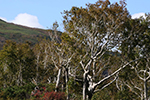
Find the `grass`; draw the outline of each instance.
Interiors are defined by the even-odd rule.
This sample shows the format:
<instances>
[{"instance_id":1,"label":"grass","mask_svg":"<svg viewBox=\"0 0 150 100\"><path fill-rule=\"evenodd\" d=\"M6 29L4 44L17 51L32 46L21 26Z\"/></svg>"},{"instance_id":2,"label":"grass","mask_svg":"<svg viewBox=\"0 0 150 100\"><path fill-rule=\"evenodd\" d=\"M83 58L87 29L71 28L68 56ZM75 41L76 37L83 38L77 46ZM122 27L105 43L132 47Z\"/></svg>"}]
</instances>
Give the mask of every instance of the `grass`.
<instances>
[{"instance_id":1,"label":"grass","mask_svg":"<svg viewBox=\"0 0 150 100\"><path fill-rule=\"evenodd\" d=\"M19 43L23 43L27 41L32 42L30 43L35 44L37 43L39 38L44 38L49 39L49 35L48 31L52 31L51 30L47 30L35 28L30 28L25 26L17 25L12 23L8 23L0 19L0 49L2 49L3 44L4 46L4 41L9 40L15 41L15 42ZM58 32L59 35L61 35L61 32ZM53 34L53 31L52 32Z\"/></svg>"},{"instance_id":2,"label":"grass","mask_svg":"<svg viewBox=\"0 0 150 100\"><path fill-rule=\"evenodd\" d=\"M0 19L0 49L2 49L3 43L4 45L3 41L10 40L21 43L28 41L33 43L34 44L37 42L39 37L43 37L48 38L49 36L48 32L46 31L48 30L34 28L24 27L26 26L17 25L12 23L8 23Z\"/></svg>"}]
</instances>

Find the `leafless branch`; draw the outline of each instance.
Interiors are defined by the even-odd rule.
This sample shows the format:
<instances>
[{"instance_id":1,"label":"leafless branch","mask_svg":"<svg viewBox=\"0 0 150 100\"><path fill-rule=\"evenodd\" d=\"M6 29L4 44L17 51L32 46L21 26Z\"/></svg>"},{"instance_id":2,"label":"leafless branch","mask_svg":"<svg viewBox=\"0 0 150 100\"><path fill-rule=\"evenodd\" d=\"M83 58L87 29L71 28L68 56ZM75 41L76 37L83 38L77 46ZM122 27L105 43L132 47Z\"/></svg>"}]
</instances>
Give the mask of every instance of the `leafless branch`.
<instances>
[{"instance_id":1,"label":"leafless branch","mask_svg":"<svg viewBox=\"0 0 150 100\"><path fill-rule=\"evenodd\" d=\"M117 70L115 71L111 74L104 78L98 82L96 83L96 87L97 86L106 80L115 75L124 68L131 63L140 59L141 58L137 59L136 59L129 62L124 65Z\"/></svg>"},{"instance_id":2,"label":"leafless branch","mask_svg":"<svg viewBox=\"0 0 150 100\"><path fill-rule=\"evenodd\" d=\"M99 89L95 90L94 93L98 92L98 91L102 90L114 82L118 77L118 74L114 79Z\"/></svg>"}]
</instances>

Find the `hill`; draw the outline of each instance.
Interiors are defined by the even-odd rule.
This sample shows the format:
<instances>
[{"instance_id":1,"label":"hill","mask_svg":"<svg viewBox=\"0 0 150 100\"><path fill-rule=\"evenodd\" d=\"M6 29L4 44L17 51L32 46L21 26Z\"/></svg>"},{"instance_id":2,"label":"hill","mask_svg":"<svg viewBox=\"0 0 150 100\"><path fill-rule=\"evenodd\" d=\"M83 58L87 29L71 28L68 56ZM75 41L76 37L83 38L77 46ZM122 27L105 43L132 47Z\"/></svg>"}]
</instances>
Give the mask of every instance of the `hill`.
<instances>
[{"instance_id":1,"label":"hill","mask_svg":"<svg viewBox=\"0 0 150 100\"><path fill-rule=\"evenodd\" d=\"M0 19L0 49L2 49L2 47L4 44L6 40L10 40L14 41L18 43L23 43L27 41L28 41L34 44L38 42L38 38L49 38L49 35L48 30L41 29L35 28L31 28L24 26L18 25L11 23L6 22ZM60 31L59 33L61 33Z\"/></svg>"}]
</instances>

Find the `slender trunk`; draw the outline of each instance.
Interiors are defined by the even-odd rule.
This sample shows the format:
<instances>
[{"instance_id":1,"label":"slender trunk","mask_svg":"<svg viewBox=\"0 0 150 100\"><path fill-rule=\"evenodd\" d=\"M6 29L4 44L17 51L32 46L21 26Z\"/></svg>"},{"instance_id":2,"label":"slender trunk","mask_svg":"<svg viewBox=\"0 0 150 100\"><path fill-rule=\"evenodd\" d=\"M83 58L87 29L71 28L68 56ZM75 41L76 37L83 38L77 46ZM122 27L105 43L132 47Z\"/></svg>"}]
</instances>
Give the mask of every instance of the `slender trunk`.
<instances>
[{"instance_id":1,"label":"slender trunk","mask_svg":"<svg viewBox=\"0 0 150 100\"><path fill-rule=\"evenodd\" d=\"M3 84L4 88L6 88L8 86L6 85L7 81L5 77L4 79L4 83ZM5 63L4 68L4 73L7 69L7 65ZM6 62L7 62L7 61L6 60ZM5 76L6 78L6 75Z\"/></svg>"},{"instance_id":2,"label":"slender trunk","mask_svg":"<svg viewBox=\"0 0 150 100\"><path fill-rule=\"evenodd\" d=\"M36 70L36 81L38 85L39 81L38 83L39 79L38 81L39 76L39 72L38 74L39 70L39 65L40 53L38 53L37 58L36 65L37 63Z\"/></svg>"},{"instance_id":3,"label":"slender trunk","mask_svg":"<svg viewBox=\"0 0 150 100\"><path fill-rule=\"evenodd\" d=\"M87 99L86 98L86 83L83 83L83 100Z\"/></svg>"},{"instance_id":4,"label":"slender trunk","mask_svg":"<svg viewBox=\"0 0 150 100\"><path fill-rule=\"evenodd\" d=\"M65 71L65 79L66 87L67 99L67 100L71 99L69 97L69 92L68 83L69 79L68 68L66 68Z\"/></svg>"},{"instance_id":5,"label":"slender trunk","mask_svg":"<svg viewBox=\"0 0 150 100\"><path fill-rule=\"evenodd\" d=\"M148 100L147 97L147 80L145 80L144 83L144 100Z\"/></svg>"},{"instance_id":6,"label":"slender trunk","mask_svg":"<svg viewBox=\"0 0 150 100\"><path fill-rule=\"evenodd\" d=\"M84 72L83 79L83 100L87 99L86 98L86 85L85 78L85 74Z\"/></svg>"},{"instance_id":7,"label":"slender trunk","mask_svg":"<svg viewBox=\"0 0 150 100\"><path fill-rule=\"evenodd\" d=\"M143 79L144 83L144 100L148 100L147 97L147 81L146 77L147 79L146 74L147 71L145 69L144 74L144 81Z\"/></svg>"},{"instance_id":8,"label":"slender trunk","mask_svg":"<svg viewBox=\"0 0 150 100\"><path fill-rule=\"evenodd\" d=\"M39 66L37 64L36 71L36 79L37 85L39 82L38 81L39 73L38 72Z\"/></svg>"},{"instance_id":9,"label":"slender trunk","mask_svg":"<svg viewBox=\"0 0 150 100\"><path fill-rule=\"evenodd\" d=\"M55 88L55 92L58 92L59 87L58 89L58 87L60 82L60 78L62 69L60 68L58 71L57 79Z\"/></svg>"},{"instance_id":10,"label":"slender trunk","mask_svg":"<svg viewBox=\"0 0 150 100\"><path fill-rule=\"evenodd\" d=\"M44 70L47 66L47 61L48 57L47 50L45 48L45 53L46 55L44 61Z\"/></svg>"},{"instance_id":11,"label":"slender trunk","mask_svg":"<svg viewBox=\"0 0 150 100\"><path fill-rule=\"evenodd\" d=\"M91 100L93 95L93 93L89 92L87 96L87 100Z\"/></svg>"},{"instance_id":12,"label":"slender trunk","mask_svg":"<svg viewBox=\"0 0 150 100\"><path fill-rule=\"evenodd\" d=\"M22 77L22 67L20 63L20 67L19 65L20 69L19 67L19 84L21 87L23 82Z\"/></svg>"},{"instance_id":13,"label":"slender trunk","mask_svg":"<svg viewBox=\"0 0 150 100\"><path fill-rule=\"evenodd\" d=\"M64 92L64 88L66 87L66 78L65 73L65 69L63 67L62 72L63 83L62 86L62 92Z\"/></svg>"},{"instance_id":14,"label":"slender trunk","mask_svg":"<svg viewBox=\"0 0 150 100\"><path fill-rule=\"evenodd\" d=\"M141 100L144 100L143 93L142 91L141 96Z\"/></svg>"},{"instance_id":15,"label":"slender trunk","mask_svg":"<svg viewBox=\"0 0 150 100\"><path fill-rule=\"evenodd\" d=\"M87 79L89 78L88 75L88 71L84 73L83 78L83 100L91 100L94 92L95 88L94 84L91 83L93 82L89 80L91 79Z\"/></svg>"},{"instance_id":16,"label":"slender trunk","mask_svg":"<svg viewBox=\"0 0 150 100\"><path fill-rule=\"evenodd\" d=\"M88 90L87 87L88 89L87 85L88 81L87 83L88 79L87 81L88 72L84 72L83 77L83 100L86 100L86 98Z\"/></svg>"}]
</instances>

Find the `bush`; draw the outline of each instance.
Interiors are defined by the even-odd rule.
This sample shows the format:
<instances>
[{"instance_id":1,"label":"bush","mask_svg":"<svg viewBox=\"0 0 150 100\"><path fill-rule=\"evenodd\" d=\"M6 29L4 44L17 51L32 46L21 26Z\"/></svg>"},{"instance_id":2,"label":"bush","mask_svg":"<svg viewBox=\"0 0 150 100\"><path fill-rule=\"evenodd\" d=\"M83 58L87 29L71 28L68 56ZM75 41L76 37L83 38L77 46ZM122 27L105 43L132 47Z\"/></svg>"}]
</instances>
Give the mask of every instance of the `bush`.
<instances>
[{"instance_id":1,"label":"bush","mask_svg":"<svg viewBox=\"0 0 150 100\"><path fill-rule=\"evenodd\" d=\"M20 100L21 98L21 100L25 99L29 99L30 98L30 94L33 89L34 89L35 85L30 83L28 84L27 84L23 86L20 87L16 86L12 86L5 88L1 89L0 94L0 99L5 99L3 100L11 99Z\"/></svg>"},{"instance_id":2,"label":"bush","mask_svg":"<svg viewBox=\"0 0 150 100\"><path fill-rule=\"evenodd\" d=\"M61 92L57 92L51 91L53 92L48 92L44 93L44 97L43 95L42 100L66 100L66 98L65 93Z\"/></svg>"},{"instance_id":3,"label":"bush","mask_svg":"<svg viewBox=\"0 0 150 100\"><path fill-rule=\"evenodd\" d=\"M39 85L40 88L38 89L33 90L31 94L32 98L30 99L39 100L66 100L66 97L64 92L54 92L54 85L53 84L49 84L47 85Z\"/></svg>"}]
</instances>

